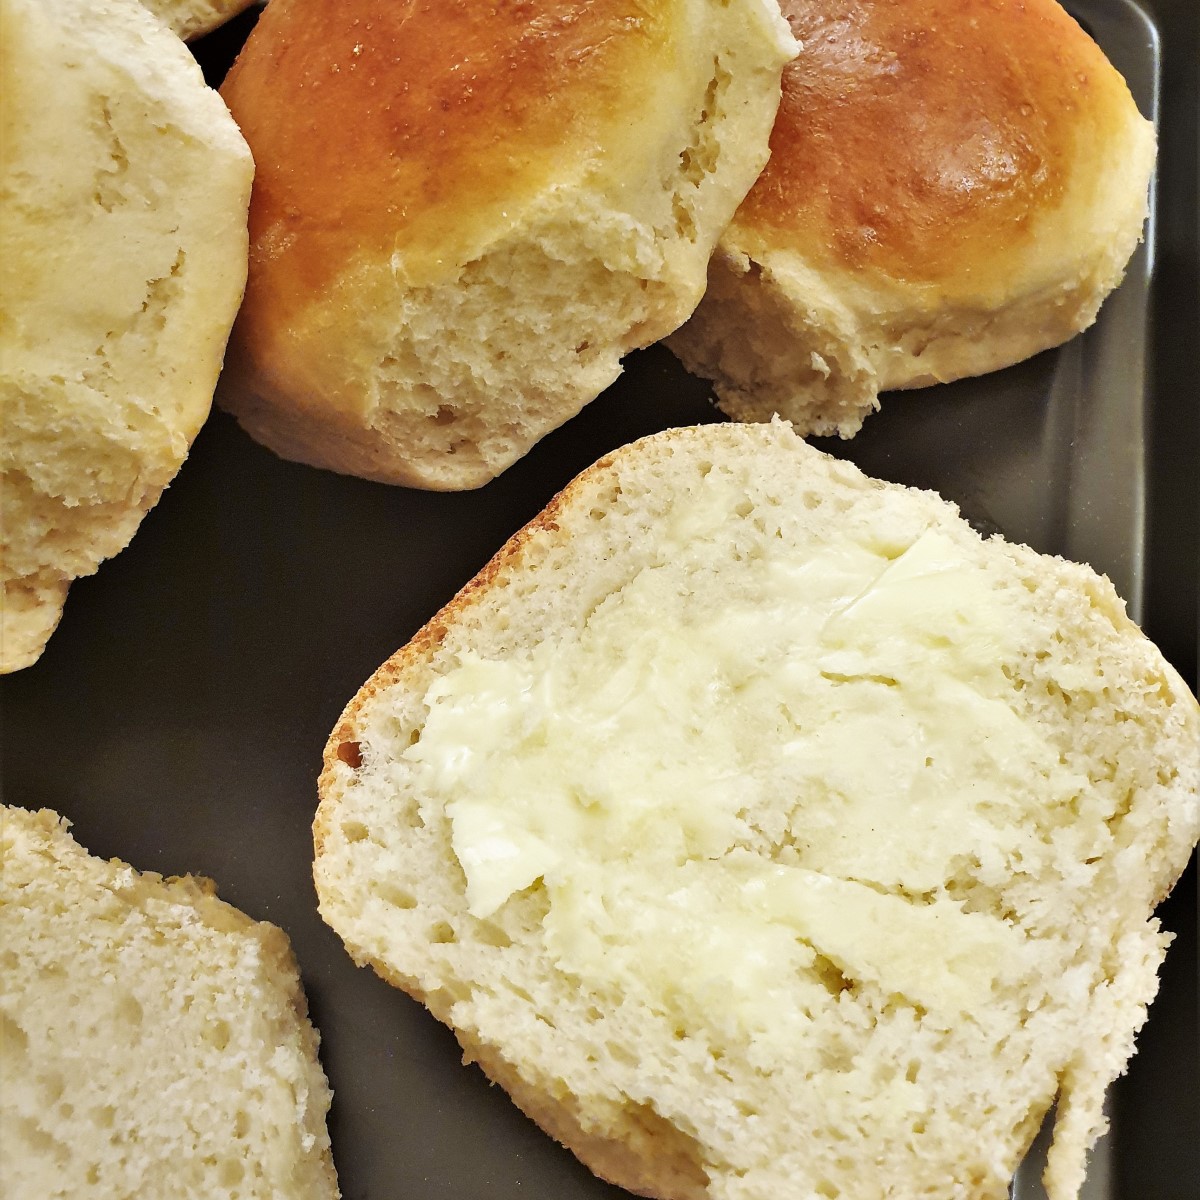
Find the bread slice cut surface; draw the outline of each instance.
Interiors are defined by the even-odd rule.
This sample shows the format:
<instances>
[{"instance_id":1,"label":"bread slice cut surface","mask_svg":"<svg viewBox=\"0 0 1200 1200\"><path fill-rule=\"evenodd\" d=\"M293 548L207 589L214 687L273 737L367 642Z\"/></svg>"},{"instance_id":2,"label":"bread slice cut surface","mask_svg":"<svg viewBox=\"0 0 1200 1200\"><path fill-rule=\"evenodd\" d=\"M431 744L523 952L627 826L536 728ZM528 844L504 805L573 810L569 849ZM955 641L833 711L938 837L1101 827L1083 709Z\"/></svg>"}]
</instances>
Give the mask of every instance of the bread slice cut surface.
<instances>
[{"instance_id":1,"label":"bread slice cut surface","mask_svg":"<svg viewBox=\"0 0 1200 1200\"><path fill-rule=\"evenodd\" d=\"M363 688L331 737L321 782L315 871L322 912L355 956L425 1003L524 1110L601 1175L642 1195L666 1197L1000 1197L1045 1113L1059 1103L1047 1181L1053 1200L1076 1196L1108 1082L1124 1069L1168 940L1150 914L1184 866L1197 837L1200 713L1190 691L1130 620L1108 582L1089 569L978 534L940 497L871 480L774 423L671 431L616 452L583 474Z\"/></svg>"},{"instance_id":2,"label":"bread slice cut surface","mask_svg":"<svg viewBox=\"0 0 1200 1200\"><path fill-rule=\"evenodd\" d=\"M182 1197L210 1200L336 1200L339 1194L325 1122L331 1095L317 1056L318 1043L287 937L276 926L253 920L217 898L209 881L141 874L121 861L96 859L76 843L57 814L0 806L0 953L4 967L0 996L0 1172L7 1200L100 1200Z\"/></svg>"}]
</instances>

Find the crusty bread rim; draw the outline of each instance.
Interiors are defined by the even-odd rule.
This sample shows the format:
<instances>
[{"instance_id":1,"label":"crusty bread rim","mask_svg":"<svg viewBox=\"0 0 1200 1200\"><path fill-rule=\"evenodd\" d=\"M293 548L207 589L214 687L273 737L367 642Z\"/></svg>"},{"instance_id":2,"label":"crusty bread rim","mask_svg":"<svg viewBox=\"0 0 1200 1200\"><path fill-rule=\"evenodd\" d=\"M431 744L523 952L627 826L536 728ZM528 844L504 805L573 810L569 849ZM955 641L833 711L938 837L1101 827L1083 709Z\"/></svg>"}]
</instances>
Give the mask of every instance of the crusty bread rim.
<instances>
[{"instance_id":1,"label":"crusty bread rim","mask_svg":"<svg viewBox=\"0 0 1200 1200\"><path fill-rule=\"evenodd\" d=\"M314 823L314 841L318 858L322 851L333 798L331 794L337 769L353 762L354 750L342 751L343 747L356 745L356 730L360 714L376 696L399 681L402 673L411 663L431 656L442 643L450 625L459 613L473 605L503 571L519 562L528 544L538 533L557 531L556 515L571 503L577 493L583 491L595 476L607 470L624 451L619 449L608 453L570 481L533 519L516 531L474 576L418 630L412 639L393 654L372 674L346 706L326 744L323 754L323 768L318 780L318 793L321 799ZM647 437L644 441L670 440L683 430L670 430Z\"/></svg>"}]
</instances>

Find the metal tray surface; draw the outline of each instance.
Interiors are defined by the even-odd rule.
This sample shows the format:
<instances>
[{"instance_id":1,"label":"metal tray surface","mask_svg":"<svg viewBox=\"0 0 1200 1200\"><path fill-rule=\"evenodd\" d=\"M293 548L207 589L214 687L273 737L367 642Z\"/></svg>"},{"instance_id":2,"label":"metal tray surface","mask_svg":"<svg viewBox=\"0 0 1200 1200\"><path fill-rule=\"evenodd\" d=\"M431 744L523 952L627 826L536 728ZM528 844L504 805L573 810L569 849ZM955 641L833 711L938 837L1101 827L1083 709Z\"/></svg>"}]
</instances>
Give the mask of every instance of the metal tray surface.
<instances>
[{"instance_id":1,"label":"metal tray surface","mask_svg":"<svg viewBox=\"0 0 1200 1200\"><path fill-rule=\"evenodd\" d=\"M299 960L334 1097L330 1128L342 1191L347 1200L614 1200L627 1194L598 1180L540 1131L473 1067L464 1068L453 1036L415 1003L354 963L315 911L310 830L321 749L343 706L365 679L575 474L611 448L665 427L718 420L705 383L686 375L667 351L654 347L631 356L618 383L501 477L472 494L438 494L388 487L284 462L248 439L225 413L213 412L183 469L127 550L72 587L63 621L39 663L2 683L4 794L8 803L52 807L74 821L74 834L93 854L121 857L140 869L211 876L224 899L287 930ZM1126 77L1141 108L1160 122L1164 161L1149 236L1093 328L1064 347L988 377L889 397L855 440L819 442L882 478L938 489L981 528L1104 570L1193 682L1195 633L1179 615L1195 597L1195 521L1179 508L1195 497L1197 368L1178 366L1196 347L1164 342L1159 329L1196 328L1195 162L1195 0L1081 0L1071 6ZM1092 1157L1086 1200L1173 1200L1200 1195L1195 1143L1195 881L1191 876L1168 904L1167 926L1180 930L1144 1040L1152 1049L1113 1092L1114 1130ZM254 20L251 12L194 47L211 81L219 79ZM1037 1145L1013 1186L1018 1200L1041 1200ZM1165 242L1173 255L1169 294L1155 288L1155 255Z\"/></svg>"}]
</instances>

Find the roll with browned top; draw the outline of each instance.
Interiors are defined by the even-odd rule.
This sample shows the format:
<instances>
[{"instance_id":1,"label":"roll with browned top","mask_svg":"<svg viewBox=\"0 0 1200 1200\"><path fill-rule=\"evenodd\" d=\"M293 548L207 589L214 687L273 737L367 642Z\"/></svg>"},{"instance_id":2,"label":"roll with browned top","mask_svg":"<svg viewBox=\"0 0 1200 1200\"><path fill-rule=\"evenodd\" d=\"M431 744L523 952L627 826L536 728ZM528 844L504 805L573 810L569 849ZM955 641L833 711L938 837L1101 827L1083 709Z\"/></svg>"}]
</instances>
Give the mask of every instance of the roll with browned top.
<instances>
[{"instance_id":1,"label":"roll with browned top","mask_svg":"<svg viewBox=\"0 0 1200 1200\"><path fill-rule=\"evenodd\" d=\"M670 343L689 369L714 380L722 408L745 420L784 414L808 432L852 435L878 403L878 391L922 386L996 370L1063 342L1093 322L1103 298L1117 286L1141 235L1155 155L1154 129L1139 113L1124 81L1090 37L1054 0L804 0L784 0L783 9L804 49L787 69L770 162L722 240L703 306Z\"/></svg>"},{"instance_id":2,"label":"roll with browned top","mask_svg":"<svg viewBox=\"0 0 1200 1200\"><path fill-rule=\"evenodd\" d=\"M613 382L622 355L677 328L698 302L714 243L764 164L783 65L796 49L776 5L765 0L550 0L489 4L468 1L272 0L222 90L255 155L258 172L251 212L250 280L222 399L252 435L286 457L387 482L446 489L479 486Z\"/></svg>"}]
</instances>

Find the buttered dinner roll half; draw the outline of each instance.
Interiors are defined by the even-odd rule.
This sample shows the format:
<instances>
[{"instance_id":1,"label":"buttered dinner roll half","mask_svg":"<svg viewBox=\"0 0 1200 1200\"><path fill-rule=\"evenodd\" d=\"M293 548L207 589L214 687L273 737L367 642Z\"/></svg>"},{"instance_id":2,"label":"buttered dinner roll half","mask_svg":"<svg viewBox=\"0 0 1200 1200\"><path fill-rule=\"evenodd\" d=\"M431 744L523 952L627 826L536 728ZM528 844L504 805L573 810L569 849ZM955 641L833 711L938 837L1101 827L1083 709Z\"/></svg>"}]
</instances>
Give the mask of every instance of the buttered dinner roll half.
<instances>
[{"instance_id":1,"label":"buttered dinner roll half","mask_svg":"<svg viewBox=\"0 0 1200 1200\"><path fill-rule=\"evenodd\" d=\"M354 956L423 1002L515 1102L598 1174L640 1195L668 1200L1007 1200L1009 1180L1051 1106L1057 1104L1046 1182L1051 1200L1077 1197L1108 1082L1125 1068L1169 939L1150 914L1185 866L1200 831L1200 708L1184 682L1128 617L1108 581L1087 568L978 534L939 496L872 480L773 422L670 431L616 451L573 482L357 693L330 738L320 783L315 873L321 912Z\"/></svg>"},{"instance_id":2,"label":"buttered dinner roll half","mask_svg":"<svg viewBox=\"0 0 1200 1200\"><path fill-rule=\"evenodd\" d=\"M968 6L952 0L786 0L782 7L804 49L787 70L769 165L743 204L711 264L709 292L694 317L669 343L689 370L713 380L720 407L739 419L791 418L803 432L851 436L877 404L878 391L922 386L996 370L1063 342L1092 322L1104 297L1118 284L1142 233L1156 140L1121 78L1093 41L1054 0L1002 0Z\"/></svg>"},{"instance_id":3,"label":"buttered dinner roll half","mask_svg":"<svg viewBox=\"0 0 1200 1200\"><path fill-rule=\"evenodd\" d=\"M400 6L372 0L272 0L221 90L256 156L249 283L219 398L250 434L283 456L385 482L440 489L474 488L497 474L614 381L624 353L660 338L680 324L699 300L712 247L765 161L782 65L796 50L774 0L538 0L505 6L462 0L417 0Z\"/></svg>"},{"instance_id":4,"label":"buttered dinner roll half","mask_svg":"<svg viewBox=\"0 0 1200 1200\"><path fill-rule=\"evenodd\" d=\"M0 546L0 670L11 671L35 662L59 619L69 583L126 546L140 522L178 470L209 411L230 327L244 287L247 253L247 210L253 166L249 152L223 104L179 39L134 0L0 0L4 89L2 154L3 210L0 216L0 460L3 525Z\"/></svg>"}]
</instances>

